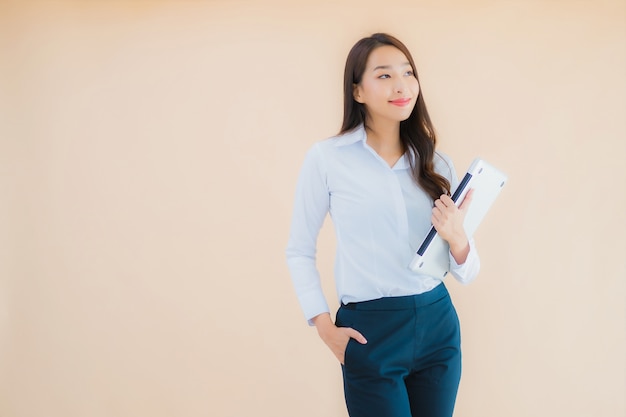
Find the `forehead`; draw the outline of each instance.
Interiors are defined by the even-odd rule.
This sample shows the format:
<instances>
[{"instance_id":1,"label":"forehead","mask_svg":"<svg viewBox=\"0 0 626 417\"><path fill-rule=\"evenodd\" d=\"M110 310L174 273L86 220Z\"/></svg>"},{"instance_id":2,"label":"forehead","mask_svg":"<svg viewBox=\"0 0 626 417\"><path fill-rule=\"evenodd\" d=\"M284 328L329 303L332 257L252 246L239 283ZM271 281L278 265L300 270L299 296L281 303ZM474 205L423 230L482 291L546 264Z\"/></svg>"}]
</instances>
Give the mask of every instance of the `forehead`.
<instances>
[{"instance_id":1,"label":"forehead","mask_svg":"<svg viewBox=\"0 0 626 417\"><path fill-rule=\"evenodd\" d=\"M396 47L389 45L384 45L374 49L370 54L367 61L366 68L368 70L373 70L378 67L397 67L410 65L409 61L405 54Z\"/></svg>"}]
</instances>

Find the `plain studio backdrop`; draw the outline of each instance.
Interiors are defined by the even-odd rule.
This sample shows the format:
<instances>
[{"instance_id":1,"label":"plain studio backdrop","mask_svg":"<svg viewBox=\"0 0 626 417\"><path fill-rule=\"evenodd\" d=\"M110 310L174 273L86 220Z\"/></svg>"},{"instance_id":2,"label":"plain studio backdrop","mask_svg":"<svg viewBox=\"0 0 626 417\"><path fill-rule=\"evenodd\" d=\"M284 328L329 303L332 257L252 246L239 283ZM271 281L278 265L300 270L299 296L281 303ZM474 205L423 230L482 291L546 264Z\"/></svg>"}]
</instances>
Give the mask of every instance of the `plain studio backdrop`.
<instances>
[{"instance_id":1,"label":"plain studio backdrop","mask_svg":"<svg viewBox=\"0 0 626 417\"><path fill-rule=\"evenodd\" d=\"M313 143L338 132L342 114L342 72L348 50L358 39L381 30L403 39L415 57L425 99L439 135L439 148L451 156L460 175L477 155L508 173L510 180L475 237L483 263L480 276L470 287L448 282L461 319L464 369L455 416L491 417L623 417L625 413L626 245L626 5L624 1L524 0L377 1L0 1L0 417L346 416L339 364L302 317L284 260L296 178L305 153ZM331 222L326 223L319 240L318 262L331 308L337 307L332 274L335 247Z\"/></svg>"}]
</instances>

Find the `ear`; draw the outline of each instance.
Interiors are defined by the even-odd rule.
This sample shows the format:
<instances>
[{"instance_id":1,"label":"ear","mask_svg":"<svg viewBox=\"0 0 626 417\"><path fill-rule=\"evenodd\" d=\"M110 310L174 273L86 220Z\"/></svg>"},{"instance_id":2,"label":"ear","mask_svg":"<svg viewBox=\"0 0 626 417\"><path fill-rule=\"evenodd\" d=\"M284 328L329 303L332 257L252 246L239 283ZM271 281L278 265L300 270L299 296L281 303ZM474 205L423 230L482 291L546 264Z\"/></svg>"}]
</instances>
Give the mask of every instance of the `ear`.
<instances>
[{"instance_id":1,"label":"ear","mask_svg":"<svg viewBox=\"0 0 626 417\"><path fill-rule=\"evenodd\" d=\"M353 84L353 99L359 103L363 104L363 100L361 96L361 89L360 85L356 84Z\"/></svg>"}]
</instances>

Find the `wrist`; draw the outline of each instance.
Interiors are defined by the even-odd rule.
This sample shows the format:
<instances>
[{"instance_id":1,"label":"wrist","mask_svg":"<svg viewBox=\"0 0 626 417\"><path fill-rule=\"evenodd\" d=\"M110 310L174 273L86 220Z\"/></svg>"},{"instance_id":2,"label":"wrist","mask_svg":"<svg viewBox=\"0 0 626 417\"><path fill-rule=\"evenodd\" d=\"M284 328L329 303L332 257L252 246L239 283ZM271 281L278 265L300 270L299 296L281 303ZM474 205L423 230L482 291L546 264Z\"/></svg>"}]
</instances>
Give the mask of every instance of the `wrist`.
<instances>
[{"instance_id":1,"label":"wrist","mask_svg":"<svg viewBox=\"0 0 626 417\"><path fill-rule=\"evenodd\" d=\"M311 319L319 334L322 339L327 334L329 330L336 327L332 321L329 313L323 313Z\"/></svg>"},{"instance_id":2,"label":"wrist","mask_svg":"<svg viewBox=\"0 0 626 417\"><path fill-rule=\"evenodd\" d=\"M469 241L466 236L463 236L458 239L449 242L450 252L454 258L457 264L461 265L465 262L469 253L470 249Z\"/></svg>"},{"instance_id":3,"label":"wrist","mask_svg":"<svg viewBox=\"0 0 626 417\"><path fill-rule=\"evenodd\" d=\"M311 319L311 320L316 328L321 329L326 328L331 325L333 325L331 318L329 313L322 313Z\"/></svg>"},{"instance_id":4,"label":"wrist","mask_svg":"<svg viewBox=\"0 0 626 417\"><path fill-rule=\"evenodd\" d=\"M468 240L462 241L462 240L449 245L450 249L450 252L454 254L457 253L463 252L469 248L469 242Z\"/></svg>"},{"instance_id":5,"label":"wrist","mask_svg":"<svg viewBox=\"0 0 626 417\"><path fill-rule=\"evenodd\" d=\"M451 251L457 251L465 249L469 244L469 239L464 231L451 236L448 242Z\"/></svg>"}]
</instances>

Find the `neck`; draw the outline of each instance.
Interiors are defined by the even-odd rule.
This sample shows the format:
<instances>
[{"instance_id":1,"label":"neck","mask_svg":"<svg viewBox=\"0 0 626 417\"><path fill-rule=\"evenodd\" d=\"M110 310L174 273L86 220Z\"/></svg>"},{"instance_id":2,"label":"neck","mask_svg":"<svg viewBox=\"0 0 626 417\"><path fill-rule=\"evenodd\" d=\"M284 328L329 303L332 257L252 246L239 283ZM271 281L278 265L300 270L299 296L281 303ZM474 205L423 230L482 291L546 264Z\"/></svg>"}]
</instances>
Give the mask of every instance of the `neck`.
<instances>
[{"instance_id":1,"label":"neck","mask_svg":"<svg viewBox=\"0 0 626 417\"><path fill-rule=\"evenodd\" d=\"M383 122L374 122L370 119L366 124L367 142L371 147L378 151L391 152L398 152L402 150L402 144L400 138L400 123L395 121Z\"/></svg>"}]
</instances>

